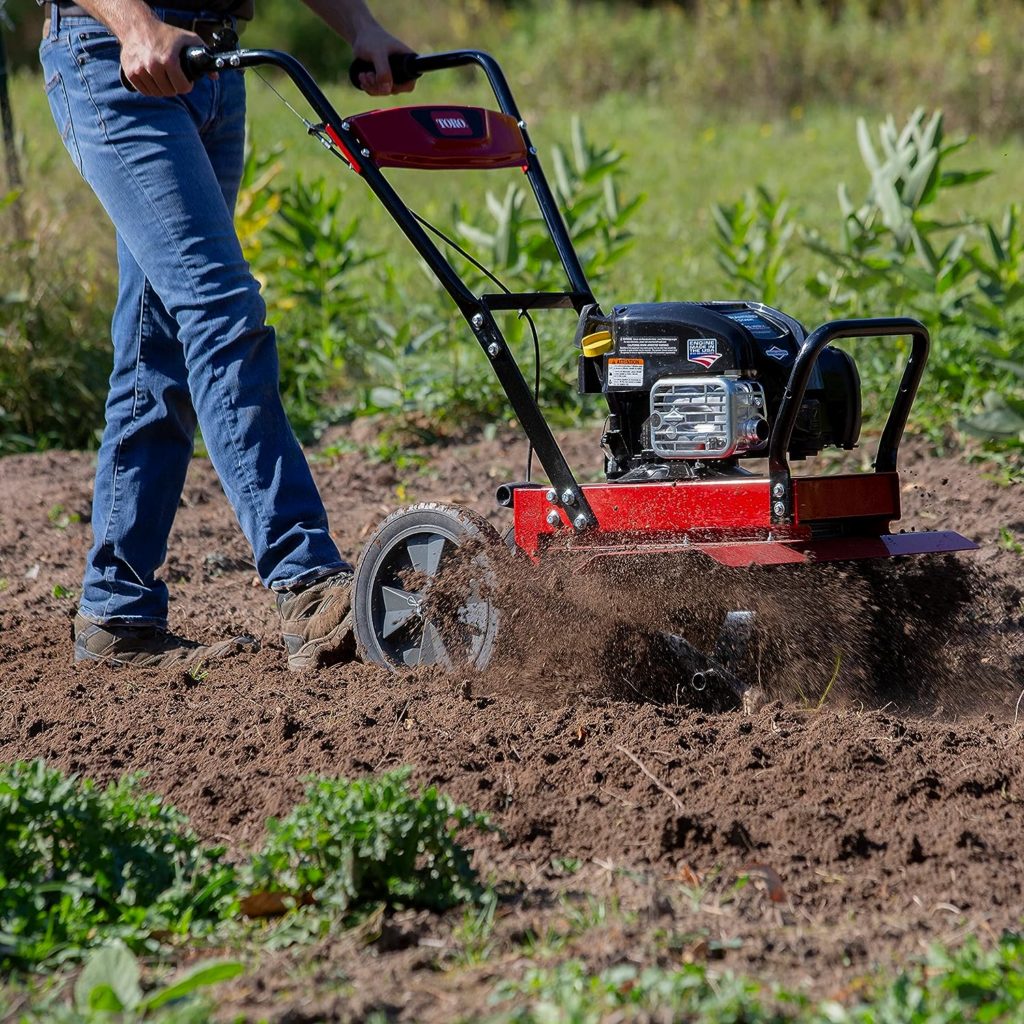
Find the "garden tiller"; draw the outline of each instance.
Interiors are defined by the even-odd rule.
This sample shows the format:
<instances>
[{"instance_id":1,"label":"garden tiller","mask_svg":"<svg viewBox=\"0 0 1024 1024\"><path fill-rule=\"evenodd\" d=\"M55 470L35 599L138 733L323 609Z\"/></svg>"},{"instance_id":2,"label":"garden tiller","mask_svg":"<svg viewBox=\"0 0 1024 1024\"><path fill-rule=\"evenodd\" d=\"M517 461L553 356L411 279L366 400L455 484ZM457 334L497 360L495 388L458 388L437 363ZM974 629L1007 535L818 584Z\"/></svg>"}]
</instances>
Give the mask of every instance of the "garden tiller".
<instances>
[{"instance_id":1,"label":"garden tiller","mask_svg":"<svg viewBox=\"0 0 1024 1024\"><path fill-rule=\"evenodd\" d=\"M225 39L210 49L188 49L182 60L191 78L219 69L274 65L290 77L319 117L307 130L364 179L455 302L493 369L548 481L508 482L497 489L497 503L512 511L511 545L533 561L580 555L585 563L608 557L697 553L730 567L869 559L970 549L976 545L950 531L893 533L890 525L901 517L898 448L929 352L929 336L921 322L903 317L832 321L809 333L797 320L776 309L746 301L677 301L598 305L503 73L491 55L473 50L392 58L397 79L474 64L486 74L500 111L457 105L413 105L340 116L299 61L278 51L236 49L237 40ZM506 547L486 520L466 508L430 503L397 510L376 529L358 563L352 598L357 640L366 659L393 666L486 666L492 655L502 616L491 586L495 560ZM458 246L409 210L382 172L386 167L441 170L514 168L527 176L565 273L564 291L475 293L430 237ZM579 484L496 322L495 313L571 308L575 313L579 392L602 397L609 409L601 439L605 480ZM843 339L910 338L909 355L875 454L874 472L796 477L790 465L829 448L854 449L861 430L860 382L854 359L832 344ZM710 657L676 635L663 648L679 660L679 670L698 690L713 682L739 700L747 687L733 671L753 628L752 613L739 610L728 613ZM459 564L457 600L431 600L447 565ZM743 463L766 459L766 471L752 474ZM694 561L680 559L680 572L694 572Z\"/></svg>"}]
</instances>

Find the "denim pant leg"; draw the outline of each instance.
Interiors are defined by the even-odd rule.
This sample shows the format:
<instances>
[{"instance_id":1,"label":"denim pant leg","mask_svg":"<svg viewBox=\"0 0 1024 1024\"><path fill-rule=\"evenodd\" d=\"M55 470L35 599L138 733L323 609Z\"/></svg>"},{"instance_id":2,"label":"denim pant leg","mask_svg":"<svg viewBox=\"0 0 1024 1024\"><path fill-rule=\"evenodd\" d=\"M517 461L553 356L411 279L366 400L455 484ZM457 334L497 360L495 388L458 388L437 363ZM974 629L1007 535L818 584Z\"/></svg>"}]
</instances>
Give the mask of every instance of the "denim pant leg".
<instances>
[{"instance_id":1,"label":"denim pant leg","mask_svg":"<svg viewBox=\"0 0 1024 1024\"><path fill-rule=\"evenodd\" d=\"M43 45L42 56L52 108L68 149L114 222L120 238L177 329L191 395L209 453L253 551L260 576L266 584L280 589L344 565L328 532L322 503L280 403L275 336L264 322L265 309L234 232L229 204L238 186L216 144L218 129L242 103L242 76L230 71L217 82L203 80L188 97L160 100L126 92L118 81L118 43L98 22L65 18L59 32ZM83 597L83 611L101 620L161 621L165 600L153 576L165 552L166 530L181 491L177 472L163 464L147 438L165 429L173 444L180 443L181 416L165 415L168 403L153 402L152 423L139 424L140 404L133 400L131 413L126 417L127 400L120 400L100 457L99 472L110 484L96 490L108 506L98 512L105 531L95 539L109 550L109 568L97 566L102 582ZM167 363L152 370L140 356L139 336L128 338L115 329L116 379L124 390L124 368L134 365L138 391L178 389Z\"/></svg>"},{"instance_id":2,"label":"denim pant leg","mask_svg":"<svg viewBox=\"0 0 1024 1024\"><path fill-rule=\"evenodd\" d=\"M106 422L97 465L92 508L93 544L87 559L80 611L93 620L125 619L165 624L168 597L165 582L154 575L166 556L167 542L192 454L197 419L189 396L184 351L177 337L177 327L124 242L118 234L119 294L113 320L114 360L105 411ZM160 466L160 489L148 486L144 466Z\"/></svg>"}]
</instances>

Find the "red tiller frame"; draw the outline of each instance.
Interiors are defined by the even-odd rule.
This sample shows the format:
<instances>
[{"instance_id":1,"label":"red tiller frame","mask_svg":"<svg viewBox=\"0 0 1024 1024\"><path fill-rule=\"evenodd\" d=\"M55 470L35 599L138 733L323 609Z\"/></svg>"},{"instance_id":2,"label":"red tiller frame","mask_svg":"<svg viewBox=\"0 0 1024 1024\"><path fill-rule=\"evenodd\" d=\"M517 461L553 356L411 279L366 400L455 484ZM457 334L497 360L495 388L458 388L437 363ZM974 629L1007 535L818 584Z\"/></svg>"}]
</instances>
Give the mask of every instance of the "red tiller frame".
<instances>
[{"instance_id":1,"label":"red tiller frame","mask_svg":"<svg viewBox=\"0 0 1024 1024\"><path fill-rule=\"evenodd\" d=\"M792 478L794 509L791 524L772 523L770 480L763 478L648 483L584 485L583 489L599 525L578 538L569 530L571 510L552 503L547 487L516 487L513 498L515 544L534 560L556 554L584 553L596 556L699 551L723 564L733 566L858 559L974 549L977 545L949 531L889 534L890 523L900 518L899 476L894 472ZM548 521L555 508L559 522Z\"/></svg>"}]
</instances>

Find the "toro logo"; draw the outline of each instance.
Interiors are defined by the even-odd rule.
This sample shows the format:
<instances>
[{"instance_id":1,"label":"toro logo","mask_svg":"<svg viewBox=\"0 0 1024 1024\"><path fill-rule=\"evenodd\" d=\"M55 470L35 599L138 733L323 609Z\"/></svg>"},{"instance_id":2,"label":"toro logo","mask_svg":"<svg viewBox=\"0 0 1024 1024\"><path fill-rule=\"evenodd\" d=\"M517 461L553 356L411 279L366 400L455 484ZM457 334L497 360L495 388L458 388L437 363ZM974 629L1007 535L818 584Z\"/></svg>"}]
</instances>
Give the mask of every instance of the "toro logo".
<instances>
[{"instance_id":1,"label":"toro logo","mask_svg":"<svg viewBox=\"0 0 1024 1024\"><path fill-rule=\"evenodd\" d=\"M689 361L696 363L706 368L710 368L721 358L721 354L718 350L718 340L714 338L694 338L687 341L687 356Z\"/></svg>"},{"instance_id":2,"label":"toro logo","mask_svg":"<svg viewBox=\"0 0 1024 1024\"><path fill-rule=\"evenodd\" d=\"M456 110L443 110L439 111L431 111L431 117L439 133L444 136L472 136L474 133L472 128L462 113Z\"/></svg>"}]
</instances>

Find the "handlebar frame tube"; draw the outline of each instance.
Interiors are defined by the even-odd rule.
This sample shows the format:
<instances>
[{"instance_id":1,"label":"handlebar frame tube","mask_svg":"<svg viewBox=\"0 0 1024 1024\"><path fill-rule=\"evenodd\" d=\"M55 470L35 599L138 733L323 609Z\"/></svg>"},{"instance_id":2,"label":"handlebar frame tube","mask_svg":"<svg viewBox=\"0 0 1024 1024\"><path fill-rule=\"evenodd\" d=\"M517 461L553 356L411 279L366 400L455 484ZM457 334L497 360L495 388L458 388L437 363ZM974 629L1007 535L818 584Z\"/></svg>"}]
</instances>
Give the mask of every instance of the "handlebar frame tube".
<instances>
[{"instance_id":1,"label":"handlebar frame tube","mask_svg":"<svg viewBox=\"0 0 1024 1024\"><path fill-rule=\"evenodd\" d=\"M293 82L320 119L344 145L357 170L459 308L484 351L552 486L561 494L567 492L574 496L574 527L578 532L597 525L596 517L563 454L493 316L486 296L475 296L372 160L372 154L364 148L346 120L339 114L303 64L287 52L263 49L241 49L227 52L205 52L205 60L194 62L195 70L201 73L269 65L281 69ZM514 118L525 140L528 155L525 170L571 286L570 303L577 312L595 301L584 271L504 75L495 59L482 51L459 50L416 58L413 67L421 73L475 64L485 72L502 112Z\"/></svg>"},{"instance_id":2,"label":"handlebar frame tube","mask_svg":"<svg viewBox=\"0 0 1024 1024\"><path fill-rule=\"evenodd\" d=\"M837 320L820 326L805 339L797 355L775 421L769 443L769 469L772 524L792 524L794 520L793 478L787 454L796 422L814 367L821 352L833 342L846 338L911 337L912 346L880 440L874 463L876 472L894 472L897 467L898 450L926 365L930 348L930 336L923 324L912 317Z\"/></svg>"}]
</instances>

